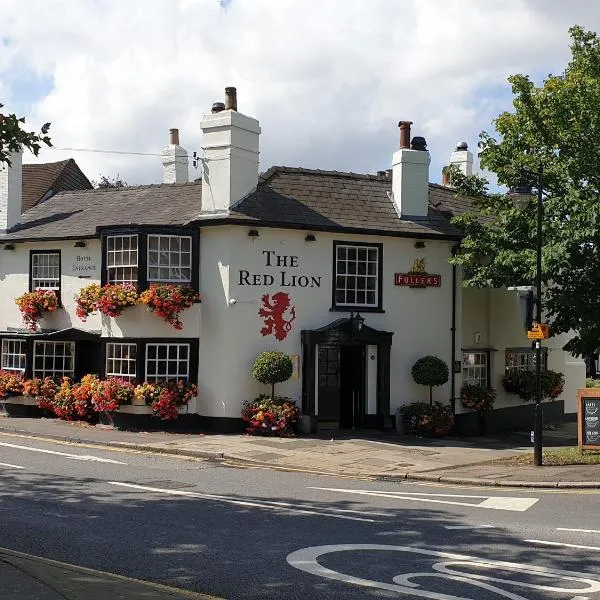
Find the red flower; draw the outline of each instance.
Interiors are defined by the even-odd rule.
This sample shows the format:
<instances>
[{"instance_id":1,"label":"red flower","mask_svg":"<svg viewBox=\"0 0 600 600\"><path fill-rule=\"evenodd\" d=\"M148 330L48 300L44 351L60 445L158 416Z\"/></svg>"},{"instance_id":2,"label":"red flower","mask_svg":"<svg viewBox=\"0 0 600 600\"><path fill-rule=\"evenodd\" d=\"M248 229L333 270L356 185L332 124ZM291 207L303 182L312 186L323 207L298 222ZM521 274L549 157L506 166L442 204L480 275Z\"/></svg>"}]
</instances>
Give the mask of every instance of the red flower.
<instances>
[{"instance_id":1,"label":"red flower","mask_svg":"<svg viewBox=\"0 0 600 600\"><path fill-rule=\"evenodd\" d=\"M140 302L146 304L149 310L155 313L178 330L183 329L183 324L179 318L182 311L190 307L196 302L200 300L199 296L191 287L184 285L162 284L152 284L149 289L143 292L140 296Z\"/></svg>"}]
</instances>

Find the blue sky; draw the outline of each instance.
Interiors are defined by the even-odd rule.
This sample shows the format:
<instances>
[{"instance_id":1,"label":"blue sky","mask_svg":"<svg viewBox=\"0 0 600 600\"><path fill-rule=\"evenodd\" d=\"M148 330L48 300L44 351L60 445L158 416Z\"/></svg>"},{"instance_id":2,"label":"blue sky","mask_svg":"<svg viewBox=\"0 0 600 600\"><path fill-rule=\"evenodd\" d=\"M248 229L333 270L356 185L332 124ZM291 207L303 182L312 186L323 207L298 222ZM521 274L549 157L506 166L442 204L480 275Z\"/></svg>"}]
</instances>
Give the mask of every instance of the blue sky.
<instances>
[{"instance_id":1,"label":"blue sky","mask_svg":"<svg viewBox=\"0 0 600 600\"><path fill-rule=\"evenodd\" d=\"M593 30L600 29L600 7L588 0L424 0L322 0L309 4L290 0L145 0L139 3L104 0L0 0L4 36L0 45L0 101L26 118L33 128L49 120L55 149L43 151L38 161L51 161L73 156L91 179L118 174L131 184L161 181L159 157L80 152L61 148L96 149L158 154L167 143L169 127L180 128L182 144L190 151L201 152L202 141L198 122L214 101L222 99L224 86L237 85L240 111L258 118L261 123L261 168L275 164L364 172L389 168L398 142L398 120L414 120L413 134L426 136L432 157L430 179L436 182L456 142L464 139L474 151L480 130L487 129L495 115L512 107L507 75L518 72L535 74L536 80L563 69L569 57L567 28L576 23Z\"/></svg>"}]
</instances>

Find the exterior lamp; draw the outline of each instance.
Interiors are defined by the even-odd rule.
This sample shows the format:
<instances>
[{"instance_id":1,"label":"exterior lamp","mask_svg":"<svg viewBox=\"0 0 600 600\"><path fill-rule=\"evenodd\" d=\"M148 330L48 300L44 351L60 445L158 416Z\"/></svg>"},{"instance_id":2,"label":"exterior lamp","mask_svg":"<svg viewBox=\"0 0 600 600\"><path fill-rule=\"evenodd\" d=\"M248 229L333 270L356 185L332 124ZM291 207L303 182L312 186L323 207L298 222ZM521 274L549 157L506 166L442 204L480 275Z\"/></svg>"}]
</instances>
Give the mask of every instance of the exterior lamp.
<instances>
[{"instance_id":1,"label":"exterior lamp","mask_svg":"<svg viewBox=\"0 0 600 600\"><path fill-rule=\"evenodd\" d=\"M361 331L364 323L364 319L357 311L357 314L351 313L350 320L353 333L357 333Z\"/></svg>"},{"instance_id":2,"label":"exterior lamp","mask_svg":"<svg viewBox=\"0 0 600 600\"><path fill-rule=\"evenodd\" d=\"M526 181L522 179L515 187L511 188L508 194L516 208L521 209L528 205L533 199L537 197L537 224L536 247L536 280L535 284L536 296L536 309L535 322L540 326L542 319L542 257L543 235L543 169L541 164L537 172L525 172ZM543 443L542 439L543 425L542 393L541 378L541 366L542 356L541 339L535 339L536 390L534 412L534 466L542 466L542 455ZM534 177L537 194L533 192L531 182Z\"/></svg>"},{"instance_id":3,"label":"exterior lamp","mask_svg":"<svg viewBox=\"0 0 600 600\"><path fill-rule=\"evenodd\" d=\"M254 229L250 229L248 232L248 237L253 238L259 237L259 233L258 230Z\"/></svg>"}]
</instances>

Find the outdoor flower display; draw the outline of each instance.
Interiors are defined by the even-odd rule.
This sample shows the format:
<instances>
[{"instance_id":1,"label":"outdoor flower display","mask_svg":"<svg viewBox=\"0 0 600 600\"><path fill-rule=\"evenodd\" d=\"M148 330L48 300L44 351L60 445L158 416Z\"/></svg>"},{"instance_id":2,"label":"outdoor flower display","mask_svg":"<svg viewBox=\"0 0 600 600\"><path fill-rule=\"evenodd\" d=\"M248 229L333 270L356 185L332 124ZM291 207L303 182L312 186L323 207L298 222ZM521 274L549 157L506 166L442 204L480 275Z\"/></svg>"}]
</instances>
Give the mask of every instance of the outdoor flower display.
<instances>
[{"instance_id":1,"label":"outdoor flower display","mask_svg":"<svg viewBox=\"0 0 600 600\"><path fill-rule=\"evenodd\" d=\"M133 396L135 387L134 384L127 380L119 378L109 378L109 379L98 381L92 386L91 402L93 407L96 412L106 412L108 413L116 411L122 405L127 405L132 403Z\"/></svg>"},{"instance_id":2,"label":"outdoor flower display","mask_svg":"<svg viewBox=\"0 0 600 600\"><path fill-rule=\"evenodd\" d=\"M96 302L97 309L105 315L111 317L119 317L125 309L136 304L139 297L136 287L130 284L108 284L103 286Z\"/></svg>"},{"instance_id":3,"label":"outdoor flower display","mask_svg":"<svg viewBox=\"0 0 600 600\"><path fill-rule=\"evenodd\" d=\"M427 434L441 436L447 435L451 431L454 424L454 416L450 407L439 402L435 402L431 404L420 402L417 402L406 405L402 411L406 432L418 435Z\"/></svg>"},{"instance_id":4,"label":"outdoor flower display","mask_svg":"<svg viewBox=\"0 0 600 600\"><path fill-rule=\"evenodd\" d=\"M180 379L178 382L167 382L158 384L148 383L147 382L136 386L134 390L134 397L152 407L153 414L163 420L171 420L177 418L179 413L178 408L187 404L191 398L197 394L197 385L188 383Z\"/></svg>"},{"instance_id":5,"label":"outdoor flower display","mask_svg":"<svg viewBox=\"0 0 600 600\"><path fill-rule=\"evenodd\" d=\"M17 372L2 370L0 370L0 400L9 396L15 396L23 394L23 378L21 374Z\"/></svg>"},{"instance_id":6,"label":"outdoor flower display","mask_svg":"<svg viewBox=\"0 0 600 600\"><path fill-rule=\"evenodd\" d=\"M93 313L98 311L98 302L102 294L102 290L101 286L95 283L90 284L90 285L83 287L75 297L76 305L76 314L81 320L85 322L88 316Z\"/></svg>"},{"instance_id":7,"label":"outdoor flower display","mask_svg":"<svg viewBox=\"0 0 600 600\"><path fill-rule=\"evenodd\" d=\"M496 390L478 385L464 384L461 389L461 401L463 406L474 410L481 414L492 409L496 398Z\"/></svg>"},{"instance_id":8,"label":"outdoor flower display","mask_svg":"<svg viewBox=\"0 0 600 600\"><path fill-rule=\"evenodd\" d=\"M38 330L39 323L45 312L53 312L57 310L58 306L58 298L55 292L51 290L36 290L32 292L27 292L15 299L15 302L21 311L25 325L32 331Z\"/></svg>"},{"instance_id":9,"label":"outdoor flower display","mask_svg":"<svg viewBox=\"0 0 600 600\"><path fill-rule=\"evenodd\" d=\"M288 398L272 398L267 395L261 394L257 399L245 402L242 413L242 418L249 424L246 429L247 433L254 435L261 435L287 437L293 435L292 426L300 417L301 413L295 402Z\"/></svg>"},{"instance_id":10,"label":"outdoor flower display","mask_svg":"<svg viewBox=\"0 0 600 600\"><path fill-rule=\"evenodd\" d=\"M23 391L24 395L31 396L35 398L39 408L50 410L54 412L54 399L58 390L58 386L54 380L50 377L43 378L45 379L34 378L30 380L26 380L23 385Z\"/></svg>"},{"instance_id":11,"label":"outdoor flower display","mask_svg":"<svg viewBox=\"0 0 600 600\"><path fill-rule=\"evenodd\" d=\"M179 317L182 312L200 300L199 295L190 287L185 285L163 284L153 284L146 291L142 292L139 298L140 302L146 305L150 311L155 313L178 330L182 329L183 325Z\"/></svg>"},{"instance_id":12,"label":"outdoor flower display","mask_svg":"<svg viewBox=\"0 0 600 600\"><path fill-rule=\"evenodd\" d=\"M517 395L524 401L531 401L535 400L536 392L536 373L531 371L515 371L504 376L502 382L506 392ZM547 370L541 373L542 395L542 400L554 400L559 397L563 390L565 382L564 375L559 372Z\"/></svg>"}]
</instances>

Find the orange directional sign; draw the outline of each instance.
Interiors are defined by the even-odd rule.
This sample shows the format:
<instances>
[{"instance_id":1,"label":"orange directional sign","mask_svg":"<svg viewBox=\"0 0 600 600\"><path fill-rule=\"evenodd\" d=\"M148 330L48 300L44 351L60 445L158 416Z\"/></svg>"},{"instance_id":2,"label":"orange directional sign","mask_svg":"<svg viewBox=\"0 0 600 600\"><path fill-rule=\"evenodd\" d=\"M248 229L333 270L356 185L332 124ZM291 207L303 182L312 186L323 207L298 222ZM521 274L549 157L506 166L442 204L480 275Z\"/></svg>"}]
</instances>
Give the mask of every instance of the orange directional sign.
<instances>
[{"instance_id":1,"label":"orange directional sign","mask_svg":"<svg viewBox=\"0 0 600 600\"><path fill-rule=\"evenodd\" d=\"M527 334L528 339L538 340L543 339L548 339L550 336L550 332L548 324L538 324L534 323L531 327Z\"/></svg>"}]
</instances>

